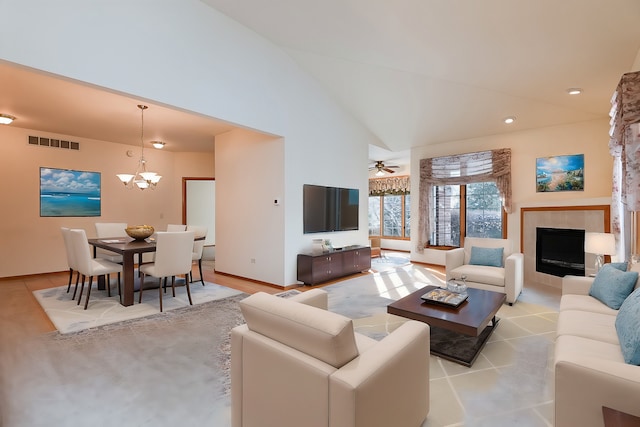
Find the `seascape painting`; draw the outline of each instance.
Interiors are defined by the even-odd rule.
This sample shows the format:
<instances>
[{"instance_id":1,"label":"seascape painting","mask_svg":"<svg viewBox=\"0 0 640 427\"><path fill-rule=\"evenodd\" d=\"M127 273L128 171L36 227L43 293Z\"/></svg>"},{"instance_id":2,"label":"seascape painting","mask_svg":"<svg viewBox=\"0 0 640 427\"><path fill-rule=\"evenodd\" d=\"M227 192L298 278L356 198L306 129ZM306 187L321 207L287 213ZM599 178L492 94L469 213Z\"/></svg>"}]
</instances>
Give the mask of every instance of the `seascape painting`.
<instances>
[{"instance_id":1,"label":"seascape painting","mask_svg":"<svg viewBox=\"0 0 640 427\"><path fill-rule=\"evenodd\" d=\"M584 154L576 155L554 156L553 157L539 158L536 161L536 178L537 192L581 191L584 191Z\"/></svg>"},{"instance_id":2,"label":"seascape painting","mask_svg":"<svg viewBox=\"0 0 640 427\"><path fill-rule=\"evenodd\" d=\"M88 217L101 215L101 174L97 172L92 172L50 168L40 167L40 217Z\"/></svg>"}]
</instances>

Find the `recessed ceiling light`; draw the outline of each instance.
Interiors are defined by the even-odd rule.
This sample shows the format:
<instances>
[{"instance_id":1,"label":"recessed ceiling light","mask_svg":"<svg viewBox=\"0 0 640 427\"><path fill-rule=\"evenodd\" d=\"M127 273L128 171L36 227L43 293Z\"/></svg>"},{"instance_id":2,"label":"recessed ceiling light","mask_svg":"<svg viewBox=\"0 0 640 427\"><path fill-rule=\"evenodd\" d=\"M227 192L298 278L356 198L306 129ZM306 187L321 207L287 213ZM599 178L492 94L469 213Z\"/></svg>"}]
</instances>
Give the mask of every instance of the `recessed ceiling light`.
<instances>
[{"instance_id":1,"label":"recessed ceiling light","mask_svg":"<svg viewBox=\"0 0 640 427\"><path fill-rule=\"evenodd\" d=\"M505 124L510 124L514 123L516 119L515 116L511 116L504 118L504 120L503 120Z\"/></svg>"},{"instance_id":2,"label":"recessed ceiling light","mask_svg":"<svg viewBox=\"0 0 640 427\"><path fill-rule=\"evenodd\" d=\"M0 114L0 124L11 124L16 118L13 116L5 114Z\"/></svg>"},{"instance_id":3,"label":"recessed ceiling light","mask_svg":"<svg viewBox=\"0 0 640 427\"><path fill-rule=\"evenodd\" d=\"M569 88L568 90L567 88L567 93L571 95L577 95L582 93L582 89L580 88Z\"/></svg>"},{"instance_id":4,"label":"recessed ceiling light","mask_svg":"<svg viewBox=\"0 0 640 427\"><path fill-rule=\"evenodd\" d=\"M165 143L161 141L152 141L153 146L157 149L162 149L165 145Z\"/></svg>"}]
</instances>

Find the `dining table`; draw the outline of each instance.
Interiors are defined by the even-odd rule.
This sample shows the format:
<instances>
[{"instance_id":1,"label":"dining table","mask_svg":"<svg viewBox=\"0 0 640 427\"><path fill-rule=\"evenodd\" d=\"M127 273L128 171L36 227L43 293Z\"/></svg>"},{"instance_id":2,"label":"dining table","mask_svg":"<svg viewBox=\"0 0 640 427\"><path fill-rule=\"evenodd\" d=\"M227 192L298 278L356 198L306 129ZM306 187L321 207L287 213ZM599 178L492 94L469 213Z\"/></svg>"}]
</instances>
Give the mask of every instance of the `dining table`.
<instances>
[{"instance_id":1,"label":"dining table","mask_svg":"<svg viewBox=\"0 0 640 427\"><path fill-rule=\"evenodd\" d=\"M89 244L94 247L94 258L96 248L100 248L122 255L123 263L122 294L120 300L121 304L125 306L130 306L134 304L134 294L136 290L135 271L135 255L139 254L139 263L142 263L142 254L156 251L156 240L152 237L142 240L135 240L129 237L96 238L88 239ZM98 284L98 289L104 289L104 279L100 278ZM196 236L193 240L205 240L206 236Z\"/></svg>"},{"instance_id":2,"label":"dining table","mask_svg":"<svg viewBox=\"0 0 640 427\"><path fill-rule=\"evenodd\" d=\"M136 240L126 237L114 237L112 238L100 238L88 239L89 244L96 248L100 248L122 255L123 261L123 281L121 300L121 304L125 306L129 306L134 304L135 281L135 254L139 254L141 260L143 253L156 252L156 244L155 239ZM105 285L99 283L99 288Z\"/></svg>"}]
</instances>

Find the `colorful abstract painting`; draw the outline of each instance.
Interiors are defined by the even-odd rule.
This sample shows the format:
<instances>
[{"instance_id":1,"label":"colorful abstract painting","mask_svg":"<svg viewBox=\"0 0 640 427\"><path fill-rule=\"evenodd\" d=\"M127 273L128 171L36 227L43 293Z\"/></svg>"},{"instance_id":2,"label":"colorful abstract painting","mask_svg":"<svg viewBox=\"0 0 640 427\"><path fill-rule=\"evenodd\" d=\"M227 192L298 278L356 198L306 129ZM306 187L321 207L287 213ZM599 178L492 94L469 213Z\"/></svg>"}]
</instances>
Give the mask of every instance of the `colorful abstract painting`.
<instances>
[{"instance_id":1,"label":"colorful abstract painting","mask_svg":"<svg viewBox=\"0 0 640 427\"><path fill-rule=\"evenodd\" d=\"M40 167L40 217L85 217L101 215L101 173L93 172Z\"/></svg>"},{"instance_id":2,"label":"colorful abstract painting","mask_svg":"<svg viewBox=\"0 0 640 427\"><path fill-rule=\"evenodd\" d=\"M584 154L578 154L576 155L569 155L540 158L536 159L536 176L537 192L581 191L584 190Z\"/></svg>"}]
</instances>

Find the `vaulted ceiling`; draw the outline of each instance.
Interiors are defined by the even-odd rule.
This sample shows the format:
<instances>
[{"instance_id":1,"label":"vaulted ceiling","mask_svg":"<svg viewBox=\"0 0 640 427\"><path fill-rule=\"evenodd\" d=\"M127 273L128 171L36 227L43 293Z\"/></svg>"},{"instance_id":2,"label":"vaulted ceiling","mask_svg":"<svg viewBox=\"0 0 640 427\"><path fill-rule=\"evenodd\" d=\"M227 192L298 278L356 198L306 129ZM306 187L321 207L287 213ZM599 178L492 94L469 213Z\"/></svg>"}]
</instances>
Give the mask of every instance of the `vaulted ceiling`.
<instances>
[{"instance_id":1,"label":"vaulted ceiling","mask_svg":"<svg viewBox=\"0 0 640 427\"><path fill-rule=\"evenodd\" d=\"M640 47L640 2L636 0L516 0L395 0L201 0L282 47L306 71L313 76L351 113L379 138L381 145L372 149L371 160L389 160L412 147L529 129L572 123L607 117L610 107L610 99L621 74L631 71ZM580 96L570 96L565 90L576 87L584 89ZM515 115L516 121L508 127L502 120Z\"/></svg>"},{"instance_id":2,"label":"vaulted ceiling","mask_svg":"<svg viewBox=\"0 0 640 427\"><path fill-rule=\"evenodd\" d=\"M377 137L380 143L370 148L370 160L405 160L411 147L604 118L609 114L610 98L621 75L635 68L640 44L640 0L480 0L219 0L201 0L281 47L349 112ZM130 107L138 100L119 94L0 62L0 90L0 113L12 111L19 116L15 126L137 145L139 141L139 110ZM164 139L170 151L212 151L214 135L232 128L228 123L152 103L144 118L149 130L148 139ZM569 96L567 88L583 88L582 95ZM517 118L510 126L502 122L507 115Z\"/></svg>"}]
</instances>

